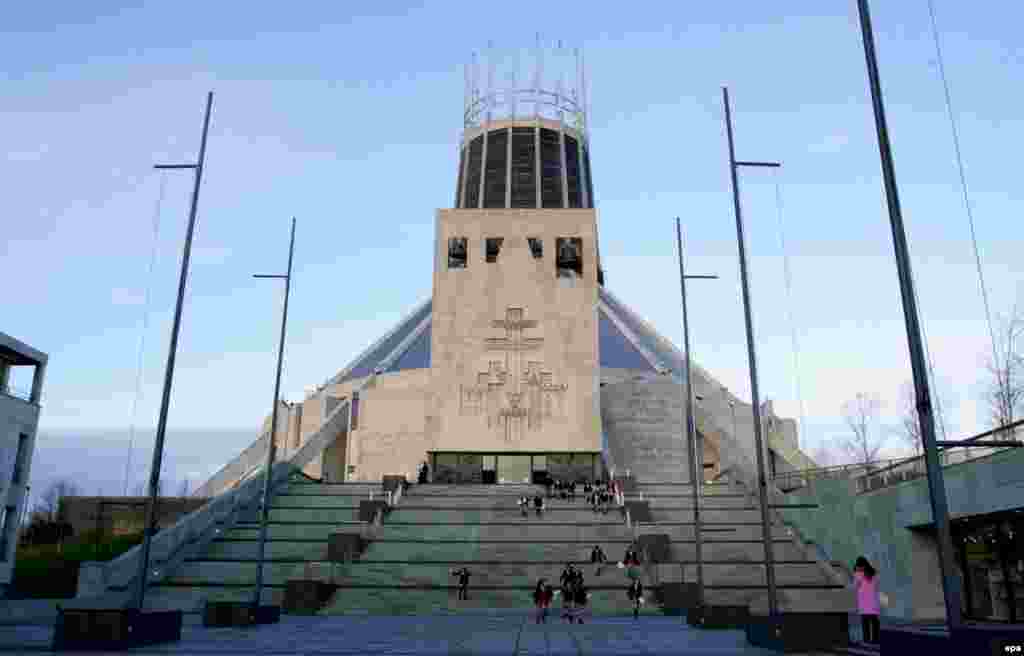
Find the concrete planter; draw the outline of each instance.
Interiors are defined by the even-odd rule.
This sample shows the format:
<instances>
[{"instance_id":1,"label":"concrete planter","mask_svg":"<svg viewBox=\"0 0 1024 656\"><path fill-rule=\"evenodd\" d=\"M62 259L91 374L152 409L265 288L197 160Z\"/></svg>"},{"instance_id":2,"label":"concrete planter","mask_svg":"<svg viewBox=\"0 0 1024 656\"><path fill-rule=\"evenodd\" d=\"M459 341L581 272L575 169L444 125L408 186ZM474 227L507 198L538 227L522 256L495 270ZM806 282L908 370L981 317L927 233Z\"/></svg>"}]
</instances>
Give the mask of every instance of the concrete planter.
<instances>
[{"instance_id":1,"label":"concrete planter","mask_svg":"<svg viewBox=\"0 0 1024 656\"><path fill-rule=\"evenodd\" d=\"M930 627L887 627L883 625L879 633L880 645L885 645L885 653L926 654L937 656L965 656L969 654L987 654L1011 656L1022 653L1019 649L1024 642L1024 626L1016 625L988 625L966 626L954 633L952 639L942 628Z\"/></svg>"},{"instance_id":2,"label":"concrete planter","mask_svg":"<svg viewBox=\"0 0 1024 656\"><path fill-rule=\"evenodd\" d=\"M845 647L849 645L849 626L847 613L823 612L819 613L801 612L785 612L774 617L768 616L751 616L746 626L746 636L749 644L782 652L805 652Z\"/></svg>"},{"instance_id":3,"label":"concrete planter","mask_svg":"<svg viewBox=\"0 0 1024 656\"><path fill-rule=\"evenodd\" d=\"M404 475L384 475L382 478L382 488L385 493L389 491L393 492L405 484L407 479Z\"/></svg>"},{"instance_id":4,"label":"concrete planter","mask_svg":"<svg viewBox=\"0 0 1024 656\"><path fill-rule=\"evenodd\" d=\"M674 616L687 615L698 606L698 592L696 583L667 582L662 584L657 590L657 594L665 614Z\"/></svg>"},{"instance_id":5,"label":"concrete planter","mask_svg":"<svg viewBox=\"0 0 1024 656\"><path fill-rule=\"evenodd\" d=\"M207 601L204 607L203 614L204 627L223 627L232 626L236 627L275 623L280 620L281 607L264 605L256 606L249 602L223 601Z\"/></svg>"},{"instance_id":6,"label":"concrete planter","mask_svg":"<svg viewBox=\"0 0 1024 656\"><path fill-rule=\"evenodd\" d=\"M161 611L141 612L134 609L63 609L58 607L52 647L54 651L123 650L136 647L180 640L183 617L182 611Z\"/></svg>"},{"instance_id":7,"label":"concrete planter","mask_svg":"<svg viewBox=\"0 0 1024 656\"><path fill-rule=\"evenodd\" d=\"M747 626L750 616L748 606L710 606L706 605L693 607L687 613L687 621L689 625L709 629L743 629Z\"/></svg>"},{"instance_id":8,"label":"concrete planter","mask_svg":"<svg viewBox=\"0 0 1024 656\"><path fill-rule=\"evenodd\" d=\"M623 512L628 512L631 522L651 523L653 520L650 510L650 506L648 501L626 501L623 507Z\"/></svg>"},{"instance_id":9,"label":"concrete planter","mask_svg":"<svg viewBox=\"0 0 1024 656\"><path fill-rule=\"evenodd\" d=\"M382 500L361 500L359 504L359 512L358 519L362 522L373 522L376 517L378 512L386 513L388 509L386 501Z\"/></svg>"},{"instance_id":10,"label":"concrete planter","mask_svg":"<svg viewBox=\"0 0 1024 656\"><path fill-rule=\"evenodd\" d=\"M639 552L643 554L644 562L653 563L663 563L671 560L670 537L666 534L647 534L638 536L637 543L637 548Z\"/></svg>"},{"instance_id":11,"label":"concrete planter","mask_svg":"<svg viewBox=\"0 0 1024 656\"><path fill-rule=\"evenodd\" d=\"M363 551L365 544L362 535L354 533L333 533L328 538L328 560L332 562L350 562L357 559Z\"/></svg>"},{"instance_id":12,"label":"concrete planter","mask_svg":"<svg viewBox=\"0 0 1024 656\"><path fill-rule=\"evenodd\" d=\"M283 606L285 612L289 614L304 615L314 615L323 607L338 587L321 581L311 580L291 580L286 583Z\"/></svg>"}]
</instances>

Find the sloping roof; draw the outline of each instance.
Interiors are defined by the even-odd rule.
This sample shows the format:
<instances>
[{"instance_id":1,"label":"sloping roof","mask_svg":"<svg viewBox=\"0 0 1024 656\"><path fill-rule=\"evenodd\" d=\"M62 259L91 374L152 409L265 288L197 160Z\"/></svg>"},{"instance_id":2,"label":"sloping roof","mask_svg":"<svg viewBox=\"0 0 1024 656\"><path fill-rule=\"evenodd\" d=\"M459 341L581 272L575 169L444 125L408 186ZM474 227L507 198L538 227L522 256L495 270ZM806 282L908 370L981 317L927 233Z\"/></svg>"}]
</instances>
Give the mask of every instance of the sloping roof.
<instances>
[{"instance_id":1,"label":"sloping roof","mask_svg":"<svg viewBox=\"0 0 1024 656\"><path fill-rule=\"evenodd\" d=\"M681 373L681 358L672 344L660 336L606 290L601 288L598 315L599 361L602 368L626 369L653 372L657 371L654 360L676 373ZM428 300L407 316L391 331L366 350L331 381L337 383L365 377L378 368L389 373L412 369L429 368L431 363L431 329L430 320L432 303Z\"/></svg>"}]
</instances>

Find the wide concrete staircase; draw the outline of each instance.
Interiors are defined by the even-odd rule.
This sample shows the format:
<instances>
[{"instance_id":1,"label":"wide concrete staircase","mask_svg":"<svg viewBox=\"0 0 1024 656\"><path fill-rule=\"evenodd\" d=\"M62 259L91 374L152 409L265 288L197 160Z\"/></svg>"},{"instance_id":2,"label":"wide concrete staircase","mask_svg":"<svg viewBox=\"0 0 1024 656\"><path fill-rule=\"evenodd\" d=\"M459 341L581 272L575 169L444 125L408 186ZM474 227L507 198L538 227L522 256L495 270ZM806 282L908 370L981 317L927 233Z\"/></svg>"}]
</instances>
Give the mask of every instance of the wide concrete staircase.
<instances>
[{"instance_id":1,"label":"wide concrete staircase","mask_svg":"<svg viewBox=\"0 0 1024 656\"><path fill-rule=\"evenodd\" d=\"M540 489L529 485L462 486L414 485L379 526L357 521L358 501L381 497L379 484L328 484L294 480L274 498L271 508L264 568L264 603L281 604L287 580L315 578L339 586L321 614L401 614L526 611L532 607L531 595L537 580L544 577L554 584L568 561L583 569L591 595L591 615L630 615L633 609L625 591L629 583L624 570L607 564L599 577L588 561L593 545L600 544L610 560L620 559L634 538L619 509L594 514L578 493L576 501L550 500L541 518L532 511L524 519L516 502L522 494L532 495ZM251 600L257 567L258 523L251 521L238 523L213 542L202 555L188 560L174 573L148 590L146 606L199 612L206 600ZM373 535L366 550L354 561L339 563L328 562L328 535L339 531ZM465 566L472 572L469 600L459 600L452 570ZM641 613L654 615L660 611L650 600Z\"/></svg>"},{"instance_id":2,"label":"wide concrete staircase","mask_svg":"<svg viewBox=\"0 0 1024 656\"><path fill-rule=\"evenodd\" d=\"M552 499L540 518L531 510L525 518L516 503L520 496L537 494L539 487L521 485L462 486L426 485L412 487L375 533L373 542L358 561L334 566L333 581L340 587L321 614L506 612L530 610L532 592L541 577L555 585L565 564L571 562L582 568L591 594L588 611L593 615L630 615L633 609L625 591L629 581L622 569L606 565L599 576L589 562L589 553L595 544L600 544L610 559L620 559L633 539L620 511L612 510L605 514L592 512L579 493L575 501ZM466 566L472 574L468 600L459 600L452 570ZM650 602L642 611L645 615L659 612Z\"/></svg>"},{"instance_id":3,"label":"wide concrete staircase","mask_svg":"<svg viewBox=\"0 0 1024 656\"><path fill-rule=\"evenodd\" d=\"M670 561L647 566L646 572L651 583L695 582L697 568L694 514L688 454L683 439L683 386L666 381L623 383L602 389L602 412L608 450L620 472L628 468L638 482L634 491L627 494L627 501L643 500L648 502L652 520L635 529L638 534L664 534L671 540ZM702 557L706 604L728 606L745 606L767 594L766 556L759 499L747 482L756 478L751 470L731 477L736 482L701 485ZM804 544L773 508L770 513L775 580L780 598L827 596L844 587L828 563L821 562L815 549ZM753 467L739 456L730 462L735 467ZM779 504L783 499L776 496L770 503ZM731 454L722 453L724 463Z\"/></svg>"},{"instance_id":4,"label":"wide concrete staircase","mask_svg":"<svg viewBox=\"0 0 1024 656\"><path fill-rule=\"evenodd\" d=\"M381 499L381 483L356 483L328 484L312 482L297 475L273 498L269 514L268 533L265 551L263 603L281 604L286 580L303 578L307 564L327 561L327 535L340 531L362 531L367 523L358 521L358 503L373 496ZM254 512L222 533L198 556L190 558L161 581L149 586L145 602L147 609L181 609L187 612L199 612L206 601L235 601L252 600L258 559L259 522Z\"/></svg>"}]
</instances>

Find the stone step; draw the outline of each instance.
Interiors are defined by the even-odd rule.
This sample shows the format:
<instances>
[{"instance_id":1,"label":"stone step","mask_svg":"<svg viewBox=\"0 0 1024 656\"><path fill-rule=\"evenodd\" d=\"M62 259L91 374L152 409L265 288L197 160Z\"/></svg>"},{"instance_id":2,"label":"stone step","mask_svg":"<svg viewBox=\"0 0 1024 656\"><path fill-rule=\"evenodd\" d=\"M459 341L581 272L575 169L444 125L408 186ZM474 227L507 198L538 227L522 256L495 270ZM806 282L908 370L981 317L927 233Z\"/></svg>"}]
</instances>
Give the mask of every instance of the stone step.
<instances>
[{"instance_id":1,"label":"stone step","mask_svg":"<svg viewBox=\"0 0 1024 656\"><path fill-rule=\"evenodd\" d=\"M607 513L592 513L580 500L578 508L563 509L553 508L542 512L539 516L531 510L524 518L520 509L514 505L494 508L458 508L448 509L408 507L402 504L389 513L385 521L388 524L417 523L442 524L475 523L501 523L513 525L535 525L558 524L574 522L624 524L624 518L619 510L611 510Z\"/></svg>"},{"instance_id":2,"label":"stone step","mask_svg":"<svg viewBox=\"0 0 1024 656\"><path fill-rule=\"evenodd\" d=\"M459 600L456 589L340 589L320 615L361 614L400 614L453 613L484 610L516 610L529 611L534 609L532 598L532 586L528 588L496 590L475 589L471 586L467 600ZM624 587L620 590L591 590L585 616L632 616L632 606ZM559 624L562 606L560 596L556 596L548 615L548 624ZM648 616L660 615L661 611L653 599L653 595L648 595L648 600L641 610L641 614Z\"/></svg>"},{"instance_id":3,"label":"stone step","mask_svg":"<svg viewBox=\"0 0 1024 656\"><path fill-rule=\"evenodd\" d=\"M340 522L350 522L358 520L358 508L345 507L339 508L279 508L271 507L268 516L269 522L298 522L314 524L319 523L329 523L336 524Z\"/></svg>"},{"instance_id":4,"label":"stone step","mask_svg":"<svg viewBox=\"0 0 1024 656\"><path fill-rule=\"evenodd\" d=\"M726 564L704 563L703 568L704 580L706 584L720 585L767 586L765 563L732 563ZM821 569L817 562L805 561L798 564L788 563L776 563L774 567L776 584L781 586L790 585L829 585L833 582ZM651 565L653 581L662 582L696 582L696 564L679 565L675 563Z\"/></svg>"},{"instance_id":5,"label":"stone step","mask_svg":"<svg viewBox=\"0 0 1024 656\"><path fill-rule=\"evenodd\" d=\"M329 484L319 483L289 483L283 490L283 494L294 495L304 494L313 495L319 495L367 497L372 490L376 495L382 491L381 482L368 482L366 483L333 483Z\"/></svg>"},{"instance_id":6,"label":"stone step","mask_svg":"<svg viewBox=\"0 0 1024 656\"><path fill-rule=\"evenodd\" d=\"M327 541L319 542L295 542L267 540L265 548L265 558L271 559L292 558L300 558L306 560L323 560L327 558ZM258 541L254 538L246 540L217 540L210 544L200 557L212 559L255 559L258 555Z\"/></svg>"},{"instance_id":7,"label":"stone step","mask_svg":"<svg viewBox=\"0 0 1024 656\"><path fill-rule=\"evenodd\" d=\"M482 485L425 484L411 486L407 493L418 496L435 496L439 495L464 497L477 496L519 496L523 494L531 495L543 490L543 486L538 485L515 483L508 483L504 484Z\"/></svg>"},{"instance_id":8,"label":"stone step","mask_svg":"<svg viewBox=\"0 0 1024 656\"><path fill-rule=\"evenodd\" d=\"M705 539L744 540L762 540L762 530L760 524L747 525L727 524L711 524L702 522L702 534ZM690 540L695 539L695 532L693 524L658 522L651 524L642 524L640 531L646 534L668 534L671 540ZM777 524L772 527L772 535L776 540L791 539L788 528Z\"/></svg>"},{"instance_id":9,"label":"stone step","mask_svg":"<svg viewBox=\"0 0 1024 656\"><path fill-rule=\"evenodd\" d=\"M366 522L353 522L349 523L325 524L268 524L268 538L272 540L292 540L313 541L319 543L326 544L329 534L337 532L362 532L367 526ZM227 539L256 539L259 535L259 525L255 523L237 525L224 533L223 537Z\"/></svg>"},{"instance_id":10,"label":"stone step","mask_svg":"<svg viewBox=\"0 0 1024 656\"><path fill-rule=\"evenodd\" d=\"M370 499L367 497L340 497L333 495L283 495L277 494L272 500L271 509L288 508L342 508L357 509L361 501ZM378 492L373 498L377 499L384 498Z\"/></svg>"},{"instance_id":11,"label":"stone step","mask_svg":"<svg viewBox=\"0 0 1024 656\"><path fill-rule=\"evenodd\" d=\"M181 610L192 613L201 612L206 601L252 601L255 585L237 586L204 585L194 586L176 586L159 584L148 587L143 607L149 610ZM264 588L261 597L262 603L280 606L283 602L284 586L269 586Z\"/></svg>"},{"instance_id":12,"label":"stone step","mask_svg":"<svg viewBox=\"0 0 1024 656\"><path fill-rule=\"evenodd\" d=\"M589 563L590 554L595 544L599 544L610 562L622 559L631 542L630 538L606 539L589 542L535 542L531 541L515 542L510 541L418 542L376 541L370 544L364 557L368 559L420 561L429 560L493 560ZM727 542L704 540L702 555L705 560L740 562L764 561L764 547L762 542ZM804 552L790 542L775 542L772 547L776 560L804 561ZM676 560L696 561L696 544L691 542L685 543L675 542L670 547L671 557Z\"/></svg>"}]
</instances>

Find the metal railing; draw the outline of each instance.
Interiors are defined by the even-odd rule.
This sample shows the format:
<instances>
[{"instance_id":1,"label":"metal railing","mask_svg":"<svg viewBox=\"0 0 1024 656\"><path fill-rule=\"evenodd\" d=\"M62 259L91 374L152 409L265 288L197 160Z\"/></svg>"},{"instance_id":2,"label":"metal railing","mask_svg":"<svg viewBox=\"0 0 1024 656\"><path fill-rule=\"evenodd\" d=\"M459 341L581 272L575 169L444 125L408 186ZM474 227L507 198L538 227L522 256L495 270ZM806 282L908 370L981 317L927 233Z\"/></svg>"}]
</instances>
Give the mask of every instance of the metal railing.
<instances>
[{"instance_id":1,"label":"metal railing","mask_svg":"<svg viewBox=\"0 0 1024 656\"><path fill-rule=\"evenodd\" d=\"M927 473L924 456L918 455L883 468L864 473L855 480L857 494L869 492L903 482L925 477ZM940 466L945 467L980 459L1013 447L1009 445L1004 447L998 446L982 446L951 449L938 448ZM986 432L964 441L968 442L998 433L1001 440L1016 440L1020 434L1020 426Z\"/></svg>"},{"instance_id":2,"label":"metal railing","mask_svg":"<svg viewBox=\"0 0 1024 656\"><path fill-rule=\"evenodd\" d=\"M773 476L773 480L780 489L788 491L794 490L807 485L810 479L819 478L836 478L860 476L868 472L890 468L911 461L915 457L903 457L905 458L890 459L861 463L855 463L808 469L777 473Z\"/></svg>"}]
</instances>

